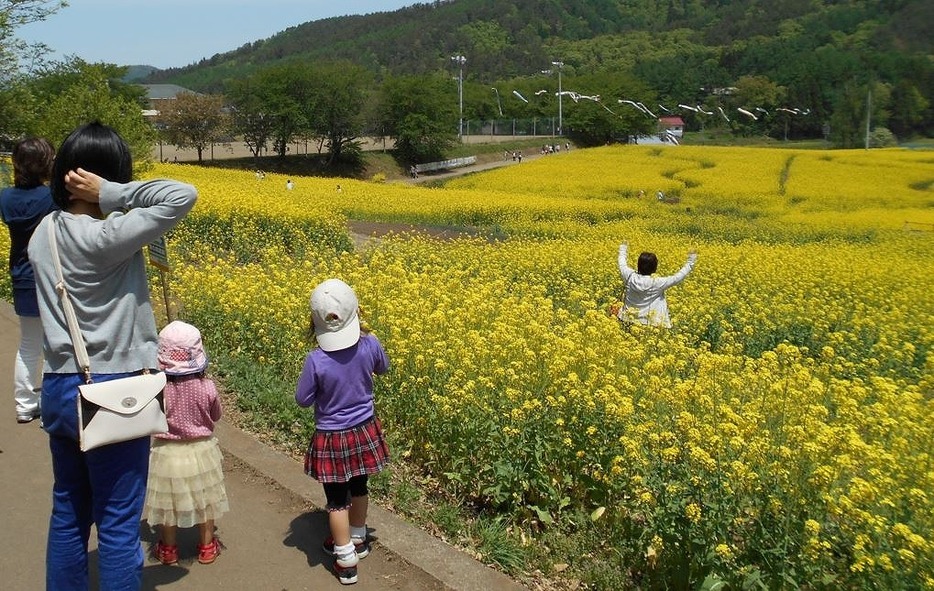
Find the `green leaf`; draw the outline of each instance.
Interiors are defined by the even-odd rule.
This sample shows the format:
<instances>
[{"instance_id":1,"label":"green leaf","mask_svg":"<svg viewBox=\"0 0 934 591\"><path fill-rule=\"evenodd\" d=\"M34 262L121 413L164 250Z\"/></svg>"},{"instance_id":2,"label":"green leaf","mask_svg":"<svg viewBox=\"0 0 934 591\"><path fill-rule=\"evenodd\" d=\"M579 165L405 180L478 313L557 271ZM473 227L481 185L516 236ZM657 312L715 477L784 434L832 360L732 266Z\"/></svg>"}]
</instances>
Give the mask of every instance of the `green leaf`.
<instances>
[{"instance_id":1,"label":"green leaf","mask_svg":"<svg viewBox=\"0 0 934 591\"><path fill-rule=\"evenodd\" d=\"M701 591L724 591L727 587L727 583L718 577L714 575L708 575L702 584Z\"/></svg>"},{"instance_id":2,"label":"green leaf","mask_svg":"<svg viewBox=\"0 0 934 591\"><path fill-rule=\"evenodd\" d=\"M547 524L553 524L554 522L553 518L551 517L550 513L536 506L531 506L531 508L536 514L540 522Z\"/></svg>"}]
</instances>

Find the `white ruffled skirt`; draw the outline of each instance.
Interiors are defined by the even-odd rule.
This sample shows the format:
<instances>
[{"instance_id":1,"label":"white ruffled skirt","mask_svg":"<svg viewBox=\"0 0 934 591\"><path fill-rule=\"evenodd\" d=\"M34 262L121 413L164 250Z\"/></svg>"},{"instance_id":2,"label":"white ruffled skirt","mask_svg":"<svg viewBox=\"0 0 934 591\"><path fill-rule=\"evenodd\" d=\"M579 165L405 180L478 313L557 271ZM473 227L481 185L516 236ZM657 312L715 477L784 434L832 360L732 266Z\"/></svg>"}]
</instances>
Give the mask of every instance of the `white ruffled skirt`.
<instances>
[{"instance_id":1,"label":"white ruffled skirt","mask_svg":"<svg viewBox=\"0 0 934 591\"><path fill-rule=\"evenodd\" d=\"M150 457L150 467L143 518L151 525L163 525L187 528L218 518L229 510L222 465L223 458L217 439L213 437L184 441L153 439Z\"/></svg>"}]
</instances>

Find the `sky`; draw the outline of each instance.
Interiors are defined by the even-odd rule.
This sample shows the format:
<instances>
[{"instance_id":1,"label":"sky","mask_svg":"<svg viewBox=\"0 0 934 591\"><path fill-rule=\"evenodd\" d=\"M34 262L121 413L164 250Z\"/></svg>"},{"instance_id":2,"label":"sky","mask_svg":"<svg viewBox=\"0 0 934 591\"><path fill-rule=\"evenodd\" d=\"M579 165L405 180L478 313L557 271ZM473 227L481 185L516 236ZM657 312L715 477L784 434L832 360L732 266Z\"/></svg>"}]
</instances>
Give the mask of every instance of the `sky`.
<instances>
[{"instance_id":1,"label":"sky","mask_svg":"<svg viewBox=\"0 0 934 591\"><path fill-rule=\"evenodd\" d=\"M16 37L31 42L43 42L53 50L52 60L75 55L90 63L105 62L120 65L151 65L159 68L182 67L212 56L239 48L243 44L267 38L290 27L311 21L340 16L391 11L418 3L418 0L76 0L69 0L69 5L44 21L20 27L15 32Z\"/></svg>"}]
</instances>

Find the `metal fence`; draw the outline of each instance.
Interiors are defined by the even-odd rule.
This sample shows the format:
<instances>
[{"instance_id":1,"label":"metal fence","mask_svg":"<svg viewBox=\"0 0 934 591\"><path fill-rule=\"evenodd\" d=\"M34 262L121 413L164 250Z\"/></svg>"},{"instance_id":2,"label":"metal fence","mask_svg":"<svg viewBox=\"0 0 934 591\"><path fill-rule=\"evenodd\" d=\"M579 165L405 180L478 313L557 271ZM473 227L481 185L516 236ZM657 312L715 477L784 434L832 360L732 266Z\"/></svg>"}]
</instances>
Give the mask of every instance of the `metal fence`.
<instances>
[{"instance_id":1,"label":"metal fence","mask_svg":"<svg viewBox=\"0 0 934 591\"><path fill-rule=\"evenodd\" d=\"M558 135L557 117L548 118L510 119L476 120L465 120L464 135L471 136L528 136L532 137L541 136L554 136Z\"/></svg>"},{"instance_id":2,"label":"metal fence","mask_svg":"<svg viewBox=\"0 0 934 591\"><path fill-rule=\"evenodd\" d=\"M460 158L450 159L442 161L423 163L415 165L416 171L420 173L425 172L430 172L468 166L475 164L477 160L476 156L469 156Z\"/></svg>"}]
</instances>

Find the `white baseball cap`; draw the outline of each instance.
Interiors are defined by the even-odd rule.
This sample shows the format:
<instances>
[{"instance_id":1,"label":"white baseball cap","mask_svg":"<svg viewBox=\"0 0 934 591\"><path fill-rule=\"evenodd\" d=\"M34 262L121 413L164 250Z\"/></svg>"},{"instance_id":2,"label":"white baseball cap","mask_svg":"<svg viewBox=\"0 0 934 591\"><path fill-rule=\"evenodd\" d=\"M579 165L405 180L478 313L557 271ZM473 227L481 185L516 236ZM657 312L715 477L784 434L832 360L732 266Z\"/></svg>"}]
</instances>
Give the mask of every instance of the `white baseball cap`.
<instances>
[{"instance_id":1,"label":"white baseball cap","mask_svg":"<svg viewBox=\"0 0 934 591\"><path fill-rule=\"evenodd\" d=\"M320 348L325 351L335 351L351 347L358 342L360 335L360 324L358 314L358 299L351 287L339 279L332 278L320 283L312 292L310 302L315 336Z\"/></svg>"}]
</instances>

